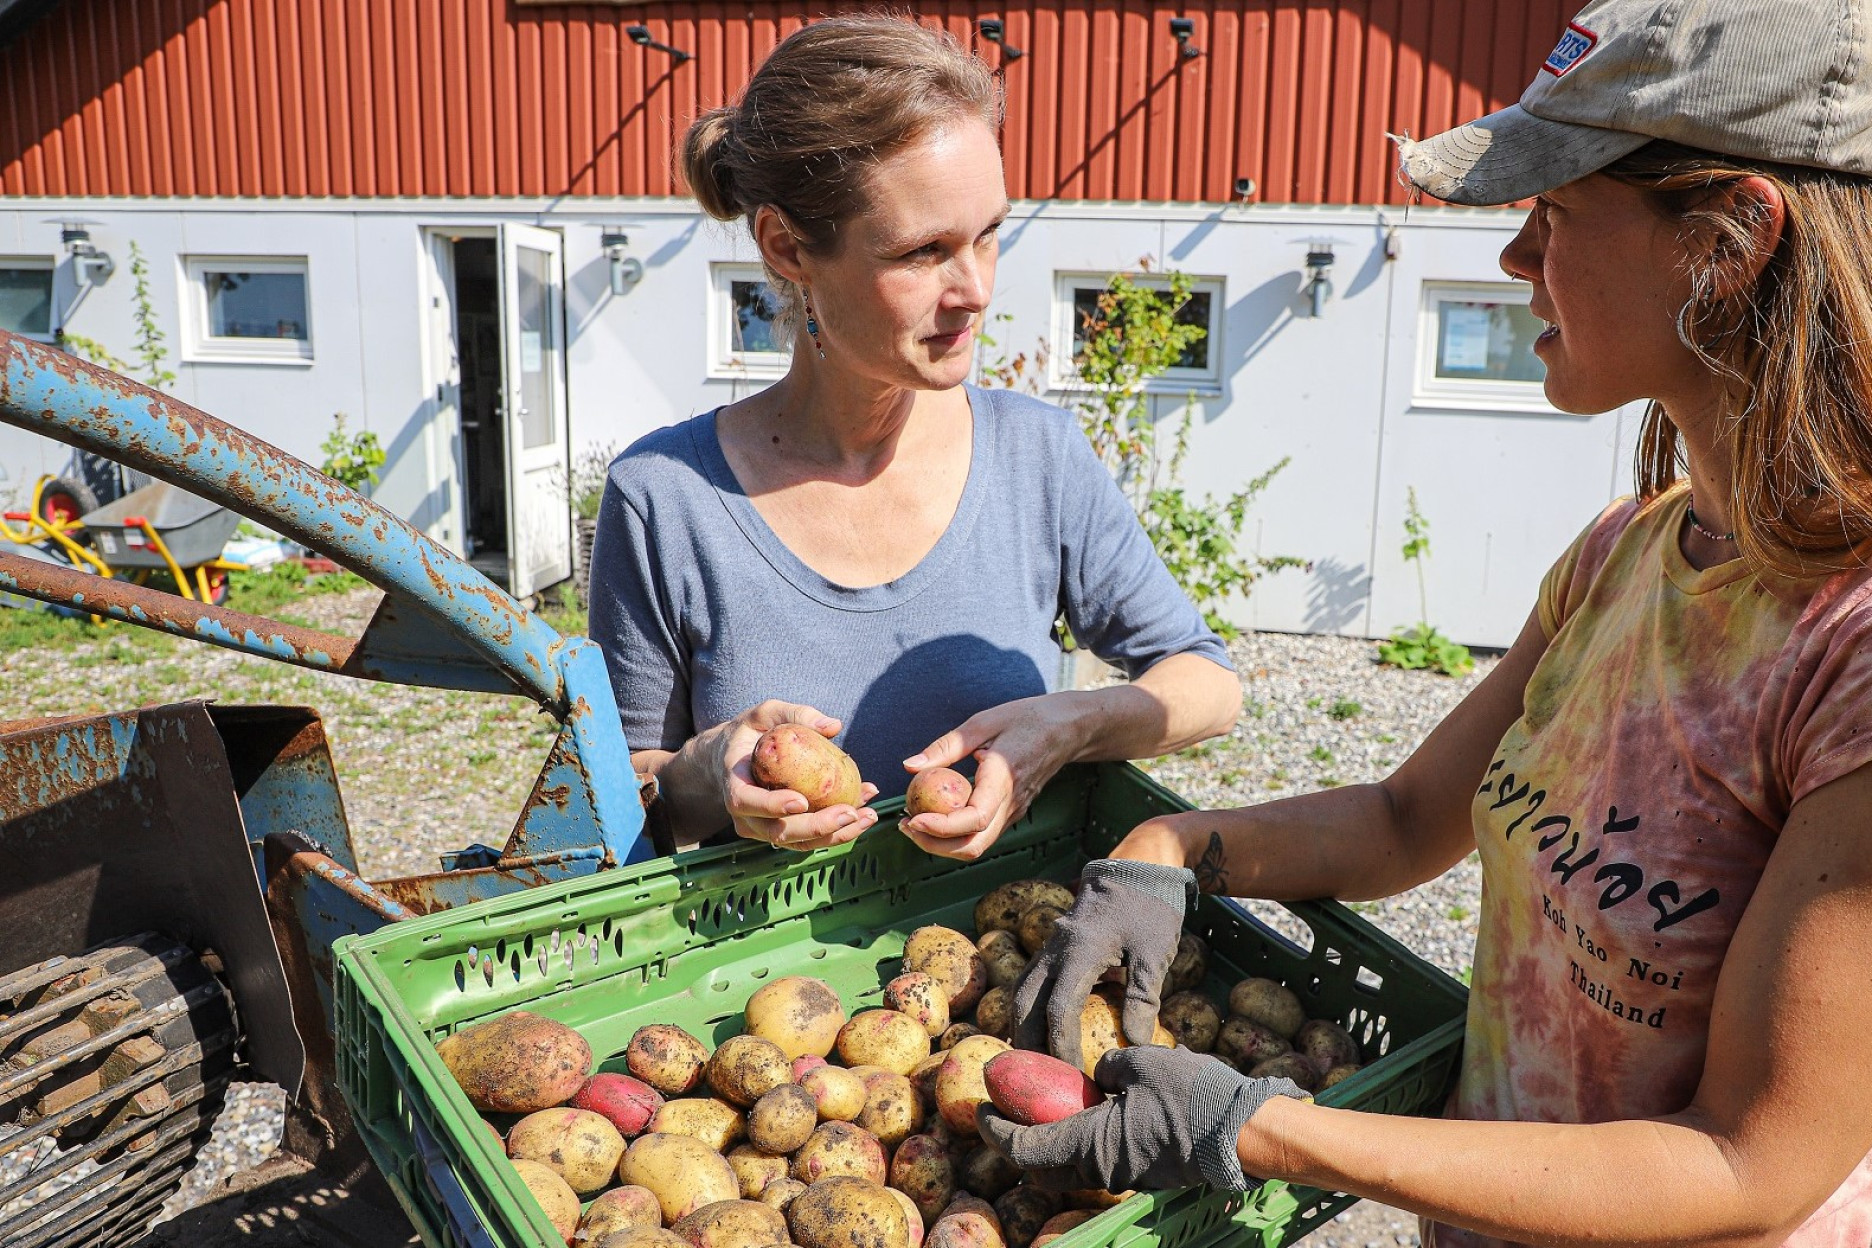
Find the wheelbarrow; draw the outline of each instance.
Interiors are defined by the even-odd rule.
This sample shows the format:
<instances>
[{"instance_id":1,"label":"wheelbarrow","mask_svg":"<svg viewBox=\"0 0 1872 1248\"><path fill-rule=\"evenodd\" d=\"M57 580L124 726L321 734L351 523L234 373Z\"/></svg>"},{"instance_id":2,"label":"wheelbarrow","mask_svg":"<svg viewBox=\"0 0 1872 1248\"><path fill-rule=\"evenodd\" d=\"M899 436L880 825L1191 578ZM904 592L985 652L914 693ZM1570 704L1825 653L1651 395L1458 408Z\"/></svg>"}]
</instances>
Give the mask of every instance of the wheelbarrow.
<instances>
[{"instance_id":1,"label":"wheelbarrow","mask_svg":"<svg viewBox=\"0 0 1872 1248\"><path fill-rule=\"evenodd\" d=\"M130 1244L142 1235L202 1144L230 1079L274 1081L290 1095L286 1148L338 1177L367 1174L366 1161L334 1074L332 942L338 937L654 856L604 660L590 640L564 637L463 561L368 499L266 443L167 396L40 344L0 331L0 421L108 458L322 553L386 593L361 637L342 637L237 611L69 566L0 552L0 591L304 668L368 680L527 697L559 725L538 777L503 847L469 846L445 856L436 873L370 882L362 880L330 749L317 712L302 707L225 707L198 702L0 723L0 1243L16 1248ZM440 1164L424 1180L446 1200L461 1197L453 1174Z\"/></svg>"},{"instance_id":2,"label":"wheelbarrow","mask_svg":"<svg viewBox=\"0 0 1872 1248\"><path fill-rule=\"evenodd\" d=\"M102 561L117 575L144 584L154 572L167 572L183 597L221 606L228 595L228 572L245 570L245 565L223 559L223 551L241 521L237 513L161 480L132 491L110 504L85 514L81 521Z\"/></svg>"}]
</instances>

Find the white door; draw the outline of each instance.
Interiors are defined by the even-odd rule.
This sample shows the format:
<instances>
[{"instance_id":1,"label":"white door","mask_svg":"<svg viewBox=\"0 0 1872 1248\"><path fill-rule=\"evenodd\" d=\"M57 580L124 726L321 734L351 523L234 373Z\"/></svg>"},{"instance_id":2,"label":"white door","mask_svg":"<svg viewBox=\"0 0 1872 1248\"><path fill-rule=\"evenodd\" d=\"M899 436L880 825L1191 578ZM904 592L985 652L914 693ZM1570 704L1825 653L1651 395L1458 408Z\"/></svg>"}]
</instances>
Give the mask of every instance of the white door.
<instances>
[{"instance_id":1,"label":"white door","mask_svg":"<svg viewBox=\"0 0 1872 1248\"><path fill-rule=\"evenodd\" d=\"M507 224L500 226L500 293L505 366L503 379L508 508L508 590L516 597L526 597L572 576L573 528L567 492L569 432L564 365L564 304L563 241L558 233L525 225Z\"/></svg>"}]
</instances>

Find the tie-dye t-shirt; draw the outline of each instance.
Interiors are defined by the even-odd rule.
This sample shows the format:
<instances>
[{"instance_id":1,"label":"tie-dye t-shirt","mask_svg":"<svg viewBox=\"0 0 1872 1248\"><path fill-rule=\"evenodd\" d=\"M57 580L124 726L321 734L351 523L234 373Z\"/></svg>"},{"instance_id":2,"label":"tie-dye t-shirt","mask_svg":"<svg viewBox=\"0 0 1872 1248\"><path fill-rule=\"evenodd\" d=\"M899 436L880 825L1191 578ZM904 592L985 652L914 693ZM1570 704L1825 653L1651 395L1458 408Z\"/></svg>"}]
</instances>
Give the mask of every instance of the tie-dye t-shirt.
<instances>
[{"instance_id":1,"label":"tie-dye t-shirt","mask_svg":"<svg viewBox=\"0 0 1872 1248\"><path fill-rule=\"evenodd\" d=\"M1714 989L1731 938L1795 802L1872 760L1872 572L1840 574L1795 594L1773 594L1738 560L1697 571L1678 547L1689 496L1681 486L1648 504L1615 503L1581 536L1545 578L1537 613L1549 643L1525 690L1524 713L1500 744L1472 807L1484 885L1462 1072L1451 1115L1470 1119L1589 1123L1678 1112L1692 1099L1704 1062ZM1872 1239L1872 1157L1788 1243L1806 1248L1864 1248ZM1437 1248L1497 1243L1447 1227L1436 1227Z\"/></svg>"}]
</instances>

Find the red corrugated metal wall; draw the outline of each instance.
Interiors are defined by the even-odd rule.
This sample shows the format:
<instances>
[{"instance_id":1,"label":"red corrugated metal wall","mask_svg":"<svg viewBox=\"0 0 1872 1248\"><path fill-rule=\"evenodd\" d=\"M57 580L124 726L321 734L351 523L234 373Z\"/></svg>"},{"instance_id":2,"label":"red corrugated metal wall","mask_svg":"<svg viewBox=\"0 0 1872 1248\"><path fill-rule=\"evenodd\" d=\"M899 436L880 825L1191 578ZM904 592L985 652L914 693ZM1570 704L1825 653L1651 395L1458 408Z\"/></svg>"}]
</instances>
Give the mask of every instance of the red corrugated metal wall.
<instances>
[{"instance_id":1,"label":"red corrugated metal wall","mask_svg":"<svg viewBox=\"0 0 1872 1248\"><path fill-rule=\"evenodd\" d=\"M498 196L675 194L667 156L685 121L735 92L774 43L806 19L785 3L521 6L510 0L67 0L0 55L0 193L19 196ZM1039 0L1019 6L958 2L914 5L920 19L971 40L977 17L1003 17L1009 42L1028 53L1007 67L1008 119L1004 143L1011 195L1041 198L1208 201L1231 199L1236 178L1254 178L1260 203L1365 203L1398 201L1385 131L1424 135L1513 101L1551 47L1576 0L1197 0L1181 5L1135 0ZM696 58L681 66L623 34L634 21ZM1181 60L1167 24L1174 15L1192 18L1200 58Z\"/></svg>"}]
</instances>

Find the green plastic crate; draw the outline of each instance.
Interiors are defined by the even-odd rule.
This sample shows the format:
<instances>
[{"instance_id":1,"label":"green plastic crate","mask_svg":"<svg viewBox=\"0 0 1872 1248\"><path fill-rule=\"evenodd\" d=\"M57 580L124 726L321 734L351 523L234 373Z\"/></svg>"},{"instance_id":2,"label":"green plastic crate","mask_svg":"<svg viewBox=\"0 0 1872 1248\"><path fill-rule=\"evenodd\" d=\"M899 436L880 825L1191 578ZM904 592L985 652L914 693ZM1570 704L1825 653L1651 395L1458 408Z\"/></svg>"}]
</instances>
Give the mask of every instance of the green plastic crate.
<instances>
[{"instance_id":1,"label":"green plastic crate","mask_svg":"<svg viewBox=\"0 0 1872 1248\"><path fill-rule=\"evenodd\" d=\"M894 830L901 803L885 804L881 824L851 845L802 857L750 844L693 852L402 922L337 943L335 1021L339 1082L370 1151L427 1244L435 1248L556 1248L560 1241L435 1053L434 1042L463 1026L520 1006L574 1026L586 1036L604 1069L623 1069L622 1053L636 1028L650 1022L676 1022L714 1045L740 1029L741 1007L760 984L786 974L807 973L832 983L849 1010L877 1003L911 929L933 921L971 931L974 902L1001 882L1039 876L1068 880L1145 818L1189 806L1129 766L1100 764L1063 771L986 859L967 865L929 857ZM1334 902L1290 906L1312 932L1312 949L1303 951L1232 903L1205 897L1187 926L1211 944L1209 992L1220 1000L1238 978L1257 973L1284 980L1300 994L1310 1016L1337 1019L1360 1042L1367 1067L1318 1098L1326 1104L1400 1114L1439 1113L1457 1073L1466 989ZM1201 1189L1139 1194L1058 1240L1059 1248L1197 1248L1219 1244L1290 1244L1352 1202L1347 1196L1270 1182L1243 1196Z\"/></svg>"}]
</instances>

